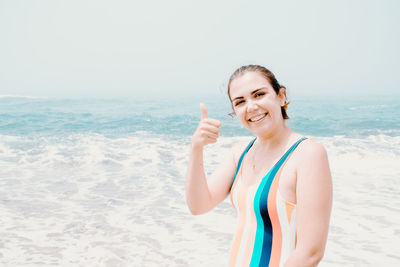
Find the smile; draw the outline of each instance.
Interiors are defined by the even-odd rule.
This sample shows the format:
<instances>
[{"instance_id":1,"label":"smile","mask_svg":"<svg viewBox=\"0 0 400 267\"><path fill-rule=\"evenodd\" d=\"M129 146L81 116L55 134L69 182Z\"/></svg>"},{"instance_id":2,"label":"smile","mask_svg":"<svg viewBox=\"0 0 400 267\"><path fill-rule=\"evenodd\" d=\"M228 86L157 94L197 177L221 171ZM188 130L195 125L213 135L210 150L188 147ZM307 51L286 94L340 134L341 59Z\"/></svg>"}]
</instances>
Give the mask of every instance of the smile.
<instances>
[{"instance_id":1,"label":"smile","mask_svg":"<svg viewBox=\"0 0 400 267\"><path fill-rule=\"evenodd\" d=\"M263 113L265 114L262 114L252 117L249 119L247 120L251 122L256 122L261 120L269 114L267 113Z\"/></svg>"}]
</instances>

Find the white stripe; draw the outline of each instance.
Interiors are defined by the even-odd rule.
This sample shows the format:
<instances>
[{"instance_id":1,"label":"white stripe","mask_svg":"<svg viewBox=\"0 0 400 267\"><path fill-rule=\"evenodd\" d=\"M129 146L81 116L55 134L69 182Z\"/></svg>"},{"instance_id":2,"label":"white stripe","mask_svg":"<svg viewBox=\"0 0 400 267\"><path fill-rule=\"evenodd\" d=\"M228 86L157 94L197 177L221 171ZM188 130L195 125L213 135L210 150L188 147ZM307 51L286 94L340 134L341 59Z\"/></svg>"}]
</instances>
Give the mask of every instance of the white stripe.
<instances>
[{"instance_id":1,"label":"white stripe","mask_svg":"<svg viewBox=\"0 0 400 267\"><path fill-rule=\"evenodd\" d=\"M280 263L279 267L282 267L289 257L294 250L295 246L296 222L295 220L296 206L294 206L292 211L290 225L288 221L288 216L286 206L286 200L282 196L278 190L276 199L278 216L281 228L282 236L282 245L281 250Z\"/></svg>"}]
</instances>

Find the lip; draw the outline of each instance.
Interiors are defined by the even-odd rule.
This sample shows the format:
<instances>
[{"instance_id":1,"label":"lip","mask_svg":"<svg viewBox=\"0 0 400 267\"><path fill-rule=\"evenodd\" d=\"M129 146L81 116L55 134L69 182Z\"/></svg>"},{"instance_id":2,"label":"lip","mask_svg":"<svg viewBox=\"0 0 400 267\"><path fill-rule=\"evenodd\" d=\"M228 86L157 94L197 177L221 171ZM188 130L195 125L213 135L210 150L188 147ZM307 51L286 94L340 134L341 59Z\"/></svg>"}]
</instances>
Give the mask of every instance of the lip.
<instances>
[{"instance_id":1,"label":"lip","mask_svg":"<svg viewBox=\"0 0 400 267\"><path fill-rule=\"evenodd\" d=\"M268 112L264 113L263 113L252 116L248 119L248 122L257 122L265 118L268 114Z\"/></svg>"}]
</instances>

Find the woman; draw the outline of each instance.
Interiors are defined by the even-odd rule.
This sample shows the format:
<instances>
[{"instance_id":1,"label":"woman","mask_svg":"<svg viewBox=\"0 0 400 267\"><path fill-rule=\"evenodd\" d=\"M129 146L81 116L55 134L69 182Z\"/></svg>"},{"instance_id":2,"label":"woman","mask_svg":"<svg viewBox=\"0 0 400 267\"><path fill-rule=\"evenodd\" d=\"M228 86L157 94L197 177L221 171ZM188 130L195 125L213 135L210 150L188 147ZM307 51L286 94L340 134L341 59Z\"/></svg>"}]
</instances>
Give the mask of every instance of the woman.
<instances>
[{"instance_id":1,"label":"woman","mask_svg":"<svg viewBox=\"0 0 400 267\"><path fill-rule=\"evenodd\" d=\"M192 214L202 214L212 209L229 195L234 206L238 210L239 220L236 234L231 251L230 266L286 266L316 266L323 256L329 225L329 220L332 202L332 188L330 171L326 152L322 145L289 129L284 121L288 118L286 113L287 105L285 88L280 86L272 72L262 66L248 65L240 68L233 73L228 84L228 93L235 115L243 125L257 137L249 143L235 145L230 154L211 176L206 180L203 164L203 149L205 145L217 142L219 132L220 122L214 119L208 118L206 107L201 103L201 121L191 140L191 149L186 184L186 196L188 205Z\"/></svg>"}]
</instances>

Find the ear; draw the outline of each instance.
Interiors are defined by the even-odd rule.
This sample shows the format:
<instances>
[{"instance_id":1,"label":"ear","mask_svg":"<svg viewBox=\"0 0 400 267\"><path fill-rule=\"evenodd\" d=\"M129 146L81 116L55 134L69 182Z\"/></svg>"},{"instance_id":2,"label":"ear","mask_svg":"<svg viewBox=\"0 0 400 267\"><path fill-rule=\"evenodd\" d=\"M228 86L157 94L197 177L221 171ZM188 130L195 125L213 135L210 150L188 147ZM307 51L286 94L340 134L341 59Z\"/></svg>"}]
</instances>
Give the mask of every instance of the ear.
<instances>
[{"instance_id":1,"label":"ear","mask_svg":"<svg viewBox=\"0 0 400 267\"><path fill-rule=\"evenodd\" d=\"M286 89L285 87L281 87L279 91L278 96L280 99L280 104L282 107L285 106L287 98L286 95Z\"/></svg>"}]
</instances>

